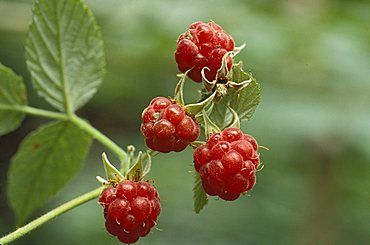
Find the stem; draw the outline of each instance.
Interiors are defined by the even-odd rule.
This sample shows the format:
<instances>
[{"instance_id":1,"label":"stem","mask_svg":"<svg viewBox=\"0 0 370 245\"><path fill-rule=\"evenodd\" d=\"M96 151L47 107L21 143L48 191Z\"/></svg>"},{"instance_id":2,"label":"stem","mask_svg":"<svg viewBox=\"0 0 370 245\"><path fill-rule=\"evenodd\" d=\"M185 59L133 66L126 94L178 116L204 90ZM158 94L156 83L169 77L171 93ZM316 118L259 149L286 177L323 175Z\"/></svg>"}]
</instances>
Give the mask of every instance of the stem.
<instances>
[{"instance_id":1,"label":"stem","mask_svg":"<svg viewBox=\"0 0 370 245\"><path fill-rule=\"evenodd\" d=\"M125 159L127 158L127 153L120 147L109 138L103 134L98 130L92 126L86 121L82 119L75 115L70 118L70 119L74 124L78 126L83 130L91 135L102 144L104 145L114 153L117 155L121 162Z\"/></svg>"},{"instance_id":2,"label":"stem","mask_svg":"<svg viewBox=\"0 0 370 245\"><path fill-rule=\"evenodd\" d=\"M0 244L6 244L11 242L17 239L31 231L37 228L45 223L66 212L71 209L76 207L98 197L104 187L100 187L96 189L84 194L65 203L53 210L52 210L36 219L24 226L5 236L0 239Z\"/></svg>"},{"instance_id":3,"label":"stem","mask_svg":"<svg viewBox=\"0 0 370 245\"><path fill-rule=\"evenodd\" d=\"M15 105L0 105L0 110L5 110L21 112L32 115L48 118L57 120L68 121L74 124L84 131L88 133L102 144L112 151L119 159L122 163L127 157L127 153L122 149L119 146L106 136L87 122L70 111L66 113L55 112L27 106ZM0 244L6 244L15 240L62 214L99 196L103 188L104 187L99 187L99 188L84 194L69 201L52 210L13 232L1 238L0 239Z\"/></svg>"},{"instance_id":4,"label":"stem","mask_svg":"<svg viewBox=\"0 0 370 245\"><path fill-rule=\"evenodd\" d=\"M40 109L28 106L16 105L0 105L0 109L3 110L15 111L20 112L26 113L32 115L48 118L60 120L68 120L68 116L64 113L50 111L48 110Z\"/></svg>"},{"instance_id":5,"label":"stem","mask_svg":"<svg viewBox=\"0 0 370 245\"><path fill-rule=\"evenodd\" d=\"M122 149L110 139L92 126L87 122L77 116L73 113L68 114L46 110L28 106L14 105L0 105L0 109L3 110L16 111L25 113L36 116L65 121L68 120L70 121L91 135L97 140L108 148L114 153L115 153L121 162L126 156L126 152Z\"/></svg>"},{"instance_id":6,"label":"stem","mask_svg":"<svg viewBox=\"0 0 370 245\"><path fill-rule=\"evenodd\" d=\"M153 149L148 149L147 152L151 157L152 158L158 155L160 152L152 150ZM144 155L142 159L144 159L142 160L146 159L146 155Z\"/></svg>"}]
</instances>

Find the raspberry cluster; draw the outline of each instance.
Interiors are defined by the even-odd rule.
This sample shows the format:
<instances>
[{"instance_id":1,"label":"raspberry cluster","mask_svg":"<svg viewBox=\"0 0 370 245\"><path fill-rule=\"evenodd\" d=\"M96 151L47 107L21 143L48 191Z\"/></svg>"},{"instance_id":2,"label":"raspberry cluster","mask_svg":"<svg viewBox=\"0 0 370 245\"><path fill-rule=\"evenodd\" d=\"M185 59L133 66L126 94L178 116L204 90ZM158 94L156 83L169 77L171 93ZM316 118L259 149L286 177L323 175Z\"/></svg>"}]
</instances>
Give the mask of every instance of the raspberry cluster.
<instances>
[{"instance_id":1,"label":"raspberry cluster","mask_svg":"<svg viewBox=\"0 0 370 245\"><path fill-rule=\"evenodd\" d=\"M145 139L146 144L150 149L164 153L172 151L179 152L185 149L188 144L196 140L200 132L200 126L195 122L191 116L187 115L183 107L175 102L163 97L156 97L151 101L149 106L145 108L142 114L142 118L141 131Z\"/></svg>"},{"instance_id":2,"label":"raspberry cluster","mask_svg":"<svg viewBox=\"0 0 370 245\"><path fill-rule=\"evenodd\" d=\"M208 139L207 143L196 148L193 155L194 159L195 168L199 173L202 181L202 185L206 193L212 196L218 195L222 199L231 201L237 199L241 193L248 191L253 187L256 181L256 169L259 164L258 146L256 141L252 136L243 133L240 129L234 128L226 128L220 133L215 133Z\"/></svg>"},{"instance_id":3,"label":"raspberry cluster","mask_svg":"<svg viewBox=\"0 0 370 245\"><path fill-rule=\"evenodd\" d=\"M160 211L160 202L157 191L152 185L147 182L142 181L136 182L128 180L125 180L118 183L117 187L108 187L103 190L99 198L99 204L103 206L104 210L105 224L107 231L111 234L118 237L121 242L129 244L136 242L139 238L147 235L155 224Z\"/></svg>"},{"instance_id":4,"label":"raspberry cluster","mask_svg":"<svg viewBox=\"0 0 370 245\"><path fill-rule=\"evenodd\" d=\"M190 69L192 70L188 74L189 78L196 82L202 82L201 73L202 67L209 67L205 71L205 75L208 80L211 81L215 79L217 71L221 66L223 56L229 51L233 51L234 47L234 42L233 37L225 33L223 29L219 25L212 21L208 23L205 23L201 21L197 21L189 26L187 30L184 33L180 35L177 41L177 48L175 53L175 57L179 70L183 73ZM230 71L233 62L232 58L229 56L227 60L227 67Z\"/></svg>"}]
</instances>

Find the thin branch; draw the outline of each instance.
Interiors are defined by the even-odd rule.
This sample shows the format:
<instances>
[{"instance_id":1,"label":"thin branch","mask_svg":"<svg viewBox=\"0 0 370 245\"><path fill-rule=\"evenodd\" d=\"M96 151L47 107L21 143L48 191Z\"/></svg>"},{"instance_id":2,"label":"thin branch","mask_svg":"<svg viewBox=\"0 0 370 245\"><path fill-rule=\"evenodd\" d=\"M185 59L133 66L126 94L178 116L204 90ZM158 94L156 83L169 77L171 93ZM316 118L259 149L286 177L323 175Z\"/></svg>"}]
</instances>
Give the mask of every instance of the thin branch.
<instances>
[{"instance_id":1,"label":"thin branch","mask_svg":"<svg viewBox=\"0 0 370 245\"><path fill-rule=\"evenodd\" d=\"M48 222L66 212L78 206L98 197L104 187L100 187L96 189L84 194L65 203L54 209L34 220L24 226L17 229L13 232L1 238L0 239L0 244L4 245L13 241L19 238L33 230Z\"/></svg>"}]
</instances>

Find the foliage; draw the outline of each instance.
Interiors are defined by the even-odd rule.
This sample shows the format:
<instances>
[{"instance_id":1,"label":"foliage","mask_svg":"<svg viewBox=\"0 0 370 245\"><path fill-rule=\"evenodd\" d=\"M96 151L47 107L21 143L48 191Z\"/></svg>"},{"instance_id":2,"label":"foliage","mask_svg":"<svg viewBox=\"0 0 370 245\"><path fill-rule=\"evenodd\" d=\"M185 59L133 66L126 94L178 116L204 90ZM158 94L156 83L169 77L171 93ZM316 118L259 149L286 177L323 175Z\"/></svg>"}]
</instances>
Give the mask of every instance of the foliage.
<instances>
[{"instance_id":1,"label":"foliage","mask_svg":"<svg viewBox=\"0 0 370 245\"><path fill-rule=\"evenodd\" d=\"M34 6L32 23L30 27L26 44L26 55L27 65L30 72L35 90L55 108L67 114L66 120L58 121L40 128L26 137L12 160L9 172L8 194L10 205L16 213L18 225L23 223L35 209L42 207L58 192L62 189L81 167L89 148L92 137L73 122L75 117L73 113L90 99L102 81L105 65L103 44L99 29L90 11L82 1L50 1L40 0ZM0 120L2 132L5 133L15 129L21 122L25 113L29 112L29 108L24 107L27 103L24 85L21 78L17 76L8 68L1 66L0 72L1 100L0 114L8 113Z\"/></svg>"},{"instance_id":2,"label":"foliage","mask_svg":"<svg viewBox=\"0 0 370 245\"><path fill-rule=\"evenodd\" d=\"M65 186L67 182L72 178L81 167L84 161L89 149L91 141L91 136L87 134L72 123L62 121L40 127L37 131L33 132L24 139L15 156L13 157L9 173L8 192L10 204L16 214L18 224L22 224L34 210L43 206L52 197Z\"/></svg>"},{"instance_id":3,"label":"foliage","mask_svg":"<svg viewBox=\"0 0 370 245\"><path fill-rule=\"evenodd\" d=\"M0 65L0 114L9 113L9 117L0 121L0 131L3 135L17 128L27 113L54 119L54 122L41 126L25 138L11 161L9 173L8 190L9 203L16 215L17 224L23 224L36 209L42 207L64 187L80 168L89 151L92 138L96 138L115 152L121 162L122 173L111 163L103 152L103 161L107 179L97 178L105 185L114 184L123 179L138 181L151 171L151 152L141 153L134 157L135 146L128 146L128 154L102 134L76 115L75 111L85 104L93 96L103 79L105 63L103 46L100 31L91 12L82 1L54 1L38 0L34 6L32 20L26 42L26 61L34 88L49 104L60 112L50 111L28 106L23 79L4 66ZM211 93L205 93L201 102L183 106L195 118L203 118L206 136L227 126L240 127L240 121L250 118L259 102L260 92L259 86L254 78L251 83L252 75L243 71L240 63L233 66L226 83L218 84L216 79L211 87L205 84L205 88L212 89ZM194 189L194 209L197 214L209 200L197 174ZM175 90L175 98L184 105L183 85L187 74L183 74ZM227 72L225 60L232 52L225 55L219 72ZM233 119L230 125L225 124L231 114ZM2 242L11 241L6 236ZM224 105L223 112L220 112L220 105ZM86 201L82 195L79 199ZM96 195L94 190L90 195Z\"/></svg>"},{"instance_id":4,"label":"foliage","mask_svg":"<svg viewBox=\"0 0 370 245\"><path fill-rule=\"evenodd\" d=\"M12 71L8 68L0 64L0 119L0 135L3 135L12 131L19 127L25 115L21 112L14 110L9 110L9 108L25 105L27 104L27 101L25 89L22 78L18 76Z\"/></svg>"},{"instance_id":5,"label":"foliage","mask_svg":"<svg viewBox=\"0 0 370 245\"><path fill-rule=\"evenodd\" d=\"M81 107L93 96L103 79L104 69L105 64L103 43L101 37L100 31L90 11L82 1L70 1L66 0L58 1L52 1L40 0L34 6L32 23L30 27L26 44L26 58L28 68L31 74L33 84L39 95L45 98L52 106L61 111L69 112L74 111Z\"/></svg>"},{"instance_id":6,"label":"foliage","mask_svg":"<svg viewBox=\"0 0 370 245\"><path fill-rule=\"evenodd\" d=\"M258 116L249 121L245 129L256 134L263 144L270 148L272 154L265 154L264 161L268 164L264 175L252 197L234 204L232 209L225 209L223 202L214 202L201 217L195 215L182 219L188 213L192 200L184 198L191 188L183 182L192 182L188 164L180 165L174 163L189 161L189 152L168 158L159 156L158 163L148 177L157 179L156 184L167 199L166 208L174 210L161 218L160 228L164 230L158 238L144 240L139 244L160 244L171 241L175 236L178 244L198 243L206 237L208 242L214 244L224 244L253 241L257 243L301 243L305 240L325 237L335 244L366 243L368 239L369 214L367 205L369 181L365 174L369 169L369 131L368 95L369 37L364 29L369 21L369 5L362 1L335 1L318 3L304 2L269 3L258 1L234 1L233 5L220 1L209 9L210 0L199 5L194 0L185 6L181 2L159 1L156 6L113 1L88 1L103 29L107 58L109 62L107 77L104 84L91 102L79 112L88 116L96 126L102 126L120 142L141 142L136 133L138 114L153 94L167 94L173 81L175 69L172 60L173 42L178 30L195 18L206 20L212 18L227 26L230 32L238 34L236 40L247 40L247 50L239 55L263 82L262 110L258 110ZM1 2L0 55L2 62L24 77L28 86L28 74L22 60L24 36L29 20L30 1L15 1ZM73 244L82 241L110 244L110 238L100 234L96 224L101 221L101 213L96 213L95 202L84 206L83 211L69 213L63 218L56 220L44 230L57 239ZM1 138L1 181L5 181L5 174L10 148L17 144L19 136L25 133L37 120L28 117L27 125L14 133ZM86 176L96 174L95 159L89 159L89 164L67 189L58 196L53 205L86 190ZM4 234L11 229L12 217L6 206L1 206L0 230ZM330 189L329 203L317 197L327 188L316 188L318 173L327 174L322 184ZM314 149L329 151L331 170L323 169L320 160ZM46 244L42 232L35 232L27 236L27 242ZM27 95L31 104L43 105L30 90ZM330 211L311 222L315 215L315 209ZM8 109L5 117L1 116L0 124L10 117L11 113ZM329 231L324 234L311 232L314 228ZM222 14L227 8L233 13L232 17ZM168 8L171 14L164 16L160 14ZM208 226L220 222L222 227ZM153 62L152 56L164 61ZM154 81L159 81L167 86L160 86ZM5 205L5 194L0 201ZM130 129L132 133L126 133L126 129Z\"/></svg>"}]
</instances>

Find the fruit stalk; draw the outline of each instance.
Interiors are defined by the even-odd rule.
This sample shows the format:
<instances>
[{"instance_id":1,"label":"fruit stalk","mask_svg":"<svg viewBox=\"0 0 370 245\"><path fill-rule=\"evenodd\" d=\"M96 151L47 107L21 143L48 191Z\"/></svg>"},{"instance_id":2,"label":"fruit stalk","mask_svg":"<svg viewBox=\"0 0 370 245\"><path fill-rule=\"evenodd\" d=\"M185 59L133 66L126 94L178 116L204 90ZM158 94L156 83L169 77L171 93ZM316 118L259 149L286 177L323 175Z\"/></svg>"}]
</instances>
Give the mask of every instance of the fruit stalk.
<instances>
[{"instance_id":1,"label":"fruit stalk","mask_svg":"<svg viewBox=\"0 0 370 245\"><path fill-rule=\"evenodd\" d=\"M80 205L85 203L98 197L104 187L100 187L96 189L86 193L71 200L65 203L43 215L27 224L24 226L17 229L13 232L1 238L0 239L0 244L4 245L9 243L19 238L33 230L48 222L62 214Z\"/></svg>"}]
</instances>

